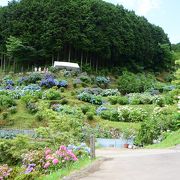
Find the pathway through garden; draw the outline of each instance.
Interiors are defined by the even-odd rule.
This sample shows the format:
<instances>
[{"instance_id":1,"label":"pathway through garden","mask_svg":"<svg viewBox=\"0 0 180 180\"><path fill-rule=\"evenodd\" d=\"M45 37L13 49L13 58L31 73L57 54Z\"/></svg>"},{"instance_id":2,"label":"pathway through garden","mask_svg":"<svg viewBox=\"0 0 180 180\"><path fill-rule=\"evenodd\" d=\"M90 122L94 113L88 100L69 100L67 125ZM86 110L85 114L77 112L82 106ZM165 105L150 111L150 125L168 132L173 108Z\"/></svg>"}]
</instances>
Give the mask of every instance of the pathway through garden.
<instances>
[{"instance_id":1,"label":"pathway through garden","mask_svg":"<svg viewBox=\"0 0 180 180\"><path fill-rule=\"evenodd\" d=\"M171 149L138 149L134 150L116 149L101 149L96 151L98 157L104 157L107 159L101 163L93 172L89 173L86 177L80 178L80 180L180 180L180 145L175 148Z\"/></svg>"}]
</instances>

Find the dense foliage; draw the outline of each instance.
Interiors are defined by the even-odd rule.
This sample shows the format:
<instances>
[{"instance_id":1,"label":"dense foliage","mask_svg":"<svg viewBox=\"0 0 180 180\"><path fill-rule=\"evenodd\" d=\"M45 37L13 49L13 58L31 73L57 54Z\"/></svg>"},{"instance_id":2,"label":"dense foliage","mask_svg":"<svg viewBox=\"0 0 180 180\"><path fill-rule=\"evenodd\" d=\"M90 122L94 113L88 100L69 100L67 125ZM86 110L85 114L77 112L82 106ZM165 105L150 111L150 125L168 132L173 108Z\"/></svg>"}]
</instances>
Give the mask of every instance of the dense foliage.
<instances>
[{"instance_id":1,"label":"dense foliage","mask_svg":"<svg viewBox=\"0 0 180 180\"><path fill-rule=\"evenodd\" d=\"M125 10L121 5L115 5L99 0L37 0L21 0L9 2L8 7L0 7L0 44L1 62L4 68L12 64L22 70L22 66L27 67L31 65L44 65L50 64L54 60L78 61L82 64L86 63L93 67L101 66L108 67L126 67L135 70L151 69L156 70L164 68L168 68L171 63L170 43L168 38L163 29L150 23L143 17L138 16L132 11Z\"/></svg>"},{"instance_id":2,"label":"dense foliage","mask_svg":"<svg viewBox=\"0 0 180 180\"><path fill-rule=\"evenodd\" d=\"M166 83L158 81L158 78L152 73L139 73L137 74L125 71L117 78L111 74L91 75L85 73L60 70L46 73L16 73L6 75L2 74L0 78L0 179L34 179L51 174L55 171L62 171L67 168L68 169L80 160L88 158L89 152L89 148L83 143L79 145L82 142L89 143L90 135L94 134L98 138L122 138L127 143L135 143L135 145L142 146L159 142L164 139L164 135L172 131L177 131L180 127L180 118L177 106L180 91L178 87L179 77L177 71L174 77L176 81L171 84L168 80Z\"/></svg>"},{"instance_id":3,"label":"dense foliage","mask_svg":"<svg viewBox=\"0 0 180 180\"><path fill-rule=\"evenodd\" d=\"M152 75L148 74L147 75L142 73L140 74L136 74L129 72L123 72L122 76L119 77L118 83L120 92L124 94L129 93L140 93L146 91L148 89L149 89L154 86L155 82L155 78Z\"/></svg>"},{"instance_id":4,"label":"dense foliage","mask_svg":"<svg viewBox=\"0 0 180 180\"><path fill-rule=\"evenodd\" d=\"M44 147L40 143L36 142L29 142L31 141L28 137L24 136L19 136L11 140L0 140L0 162L2 165L0 163L0 179L35 179L40 176L50 174L58 169L63 169L84 158L89 158L90 150L85 143L81 143L76 146L72 144L68 145L67 147L63 145L59 146L56 150L55 148L52 149L48 147ZM12 169L7 165L13 165Z\"/></svg>"}]
</instances>

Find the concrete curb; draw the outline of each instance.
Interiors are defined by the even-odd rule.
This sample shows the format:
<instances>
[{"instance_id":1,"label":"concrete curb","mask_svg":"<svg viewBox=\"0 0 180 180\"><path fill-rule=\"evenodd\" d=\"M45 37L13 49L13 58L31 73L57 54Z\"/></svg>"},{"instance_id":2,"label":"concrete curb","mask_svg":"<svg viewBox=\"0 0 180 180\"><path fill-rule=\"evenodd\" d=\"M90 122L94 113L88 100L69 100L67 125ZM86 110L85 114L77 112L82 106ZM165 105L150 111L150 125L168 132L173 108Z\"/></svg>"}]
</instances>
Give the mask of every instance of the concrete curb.
<instances>
[{"instance_id":1,"label":"concrete curb","mask_svg":"<svg viewBox=\"0 0 180 180\"><path fill-rule=\"evenodd\" d=\"M90 174L98 170L101 164L105 161L109 159L110 158L101 158L94 161L94 162L85 168L79 171L73 173L69 176L61 178L64 180L77 180L81 178L86 177Z\"/></svg>"}]
</instances>

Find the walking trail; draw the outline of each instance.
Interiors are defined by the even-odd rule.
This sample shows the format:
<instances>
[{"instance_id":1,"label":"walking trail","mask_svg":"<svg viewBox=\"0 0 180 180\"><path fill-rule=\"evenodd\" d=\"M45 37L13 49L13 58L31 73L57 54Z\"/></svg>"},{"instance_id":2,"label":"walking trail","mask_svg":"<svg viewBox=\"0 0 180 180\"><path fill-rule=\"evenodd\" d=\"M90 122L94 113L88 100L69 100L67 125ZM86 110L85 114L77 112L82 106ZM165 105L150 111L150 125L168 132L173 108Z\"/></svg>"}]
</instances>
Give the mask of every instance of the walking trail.
<instances>
[{"instance_id":1,"label":"walking trail","mask_svg":"<svg viewBox=\"0 0 180 180\"><path fill-rule=\"evenodd\" d=\"M106 149L100 149L96 151L97 157L102 157L106 159L91 171L84 177L80 178L80 180L180 180L180 147L176 146L178 147L171 149L135 149L137 150L114 149L110 148Z\"/></svg>"}]
</instances>

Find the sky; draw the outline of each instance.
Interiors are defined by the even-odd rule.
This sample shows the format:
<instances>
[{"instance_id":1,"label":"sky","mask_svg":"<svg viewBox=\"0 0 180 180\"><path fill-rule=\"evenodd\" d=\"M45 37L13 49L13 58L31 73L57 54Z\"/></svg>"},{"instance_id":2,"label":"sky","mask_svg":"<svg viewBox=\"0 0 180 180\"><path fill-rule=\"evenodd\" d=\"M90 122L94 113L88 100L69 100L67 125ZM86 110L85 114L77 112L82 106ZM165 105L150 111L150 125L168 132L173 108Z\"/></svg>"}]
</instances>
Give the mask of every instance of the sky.
<instances>
[{"instance_id":1,"label":"sky","mask_svg":"<svg viewBox=\"0 0 180 180\"><path fill-rule=\"evenodd\" d=\"M115 4L122 4L125 8L130 10L134 10L137 15L143 16L147 18L149 22L159 26L162 27L170 39L171 43L179 43L180 41L180 0L104 0L106 1Z\"/></svg>"},{"instance_id":2,"label":"sky","mask_svg":"<svg viewBox=\"0 0 180 180\"><path fill-rule=\"evenodd\" d=\"M104 0L106 1L115 4L119 4L123 5L126 9L133 10L134 10L137 15L143 16L147 18L149 22L159 26L162 27L167 34L170 39L171 43L179 43L180 41L180 0ZM7 5L7 4L9 0L0 0L0 5L3 6Z\"/></svg>"}]
</instances>

